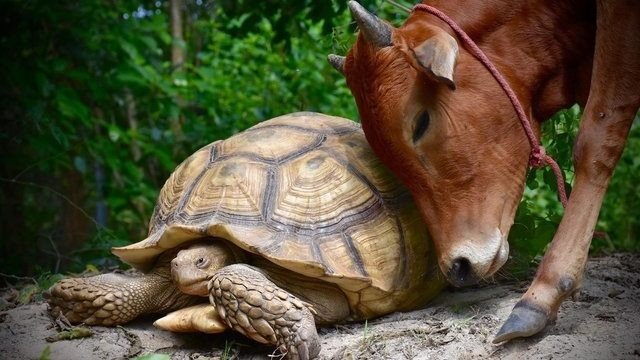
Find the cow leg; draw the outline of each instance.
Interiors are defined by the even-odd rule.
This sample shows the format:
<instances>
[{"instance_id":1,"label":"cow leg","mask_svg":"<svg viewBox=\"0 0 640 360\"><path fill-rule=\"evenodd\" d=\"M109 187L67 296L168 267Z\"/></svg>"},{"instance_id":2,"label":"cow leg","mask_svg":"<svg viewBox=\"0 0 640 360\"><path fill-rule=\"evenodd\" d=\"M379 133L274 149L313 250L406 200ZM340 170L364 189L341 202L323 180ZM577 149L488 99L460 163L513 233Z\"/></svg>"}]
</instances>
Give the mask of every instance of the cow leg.
<instances>
[{"instance_id":1,"label":"cow leg","mask_svg":"<svg viewBox=\"0 0 640 360\"><path fill-rule=\"evenodd\" d=\"M614 169L621 155L631 125L640 104L640 37L637 32L640 27L640 2L633 0L601 1L597 3L597 29L592 78L589 98L586 105L574 151L574 159L576 172L574 186L563 218L548 250L541 263L531 286L514 308L511 314L494 339L495 343L532 335L542 330L546 324L555 320L561 302L580 288L591 240L603 198Z\"/></svg>"}]
</instances>

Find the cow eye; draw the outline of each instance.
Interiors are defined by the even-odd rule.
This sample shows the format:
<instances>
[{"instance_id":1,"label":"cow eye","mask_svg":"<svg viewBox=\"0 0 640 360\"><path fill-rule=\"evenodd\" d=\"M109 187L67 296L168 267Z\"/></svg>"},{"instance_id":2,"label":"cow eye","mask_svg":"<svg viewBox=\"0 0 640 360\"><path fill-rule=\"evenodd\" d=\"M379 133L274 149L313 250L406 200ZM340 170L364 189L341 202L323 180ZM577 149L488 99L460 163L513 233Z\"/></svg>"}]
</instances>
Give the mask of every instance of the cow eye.
<instances>
[{"instance_id":1,"label":"cow eye","mask_svg":"<svg viewBox=\"0 0 640 360\"><path fill-rule=\"evenodd\" d=\"M416 120L416 121L413 134L413 141L414 143L418 141L425 133L429 126L430 120L430 116L428 112L429 111L425 111L420 114Z\"/></svg>"}]
</instances>

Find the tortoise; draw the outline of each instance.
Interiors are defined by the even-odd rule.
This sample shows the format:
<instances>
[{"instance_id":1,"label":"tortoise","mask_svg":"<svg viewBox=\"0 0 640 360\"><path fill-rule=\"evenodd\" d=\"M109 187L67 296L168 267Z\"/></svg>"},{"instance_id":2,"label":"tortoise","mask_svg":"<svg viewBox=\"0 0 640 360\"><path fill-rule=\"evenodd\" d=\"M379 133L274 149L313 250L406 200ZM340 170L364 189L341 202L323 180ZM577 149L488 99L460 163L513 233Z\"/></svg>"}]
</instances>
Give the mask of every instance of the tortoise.
<instances>
[{"instance_id":1,"label":"tortoise","mask_svg":"<svg viewBox=\"0 0 640 360\"><path fill-rule=\"evenodd\" d=\"M259 342L275 345L291 359L316 357L320 350L316 326L374 318L394 311L405 311L422 307L443 289L444 281L438 270L428 232L407 192L371 152L359 124L346 119L315 113L304 112L285 115L258 124L225 140L212 143L197 151L176 168L162 188L149 226L148 237L137 243L112 250L122 261L141 271L142 275L108 274L87 278L65 279L51 287L46 294L53 313L63 314L73 323L108 326L126 323L143 314L177 312L155 322L162 328L178 331L222 332L229 327Z\"/></svg>"}]
</instances>

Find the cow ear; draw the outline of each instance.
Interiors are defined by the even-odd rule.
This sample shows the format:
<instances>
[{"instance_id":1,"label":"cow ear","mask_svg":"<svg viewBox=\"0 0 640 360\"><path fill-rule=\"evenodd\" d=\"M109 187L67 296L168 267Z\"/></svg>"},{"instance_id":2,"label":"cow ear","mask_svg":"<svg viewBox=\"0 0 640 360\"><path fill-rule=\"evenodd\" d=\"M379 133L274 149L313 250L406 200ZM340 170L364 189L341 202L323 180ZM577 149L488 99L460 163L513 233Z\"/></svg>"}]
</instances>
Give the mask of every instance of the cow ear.
<instances>
[{"instance_id":1,"label":"cow ear","mask_svg":"<svg viewBox=\"0 0 640 360\"><path fill-rule=\"evenodd\" d=\"M407 55L414 66L436 80L444 83L452 89L455 89L455 83L453 79L454 69L458 54L458 46L457 42L452 36L445 32L438 32L438 33L419 44L417 46L409 47Z\"/></svg>"}]
</instances>

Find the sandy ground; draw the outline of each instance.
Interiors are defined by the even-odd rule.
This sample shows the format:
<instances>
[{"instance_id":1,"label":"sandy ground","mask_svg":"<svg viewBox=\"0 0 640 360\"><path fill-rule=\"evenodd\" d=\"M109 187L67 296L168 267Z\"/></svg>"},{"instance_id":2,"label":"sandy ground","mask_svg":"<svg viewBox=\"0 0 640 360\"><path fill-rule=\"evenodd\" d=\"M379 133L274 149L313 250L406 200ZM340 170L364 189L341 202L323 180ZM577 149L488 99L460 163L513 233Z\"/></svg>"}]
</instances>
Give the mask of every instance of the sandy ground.
<instances>
[{"instance_id":1,"label":"sandy ground","mask_svg":"<svg viewBox=\"0 0 640 360\"><path fill-rule=\"evenodd\" d=\"M589 262L584 287L580 296L563 304L556 324L548 327L542 334L526 340L516 340L504 345L493 345L491 341L496 331L529 283L525 282L487 285L476 288L444 292L431 306L419 311L392 314L369 322L337 326L320 329L322 344L321 359L632 359L640 359L640 255L618 254L612 256L592 258ZM170 355L170 359L270 359L272 348L258 345L237 335L173 334L152 328L151 319L141 320L123 327L112 328L94 327L92 336L74 340L47 342L46 338L57 334L58 328L54 320L48 316L46 303L35 303L0 313L0 359L115 359L130 358L151 353Z\"/></svg>"}]
</instances>

